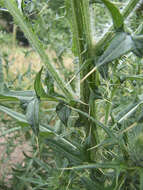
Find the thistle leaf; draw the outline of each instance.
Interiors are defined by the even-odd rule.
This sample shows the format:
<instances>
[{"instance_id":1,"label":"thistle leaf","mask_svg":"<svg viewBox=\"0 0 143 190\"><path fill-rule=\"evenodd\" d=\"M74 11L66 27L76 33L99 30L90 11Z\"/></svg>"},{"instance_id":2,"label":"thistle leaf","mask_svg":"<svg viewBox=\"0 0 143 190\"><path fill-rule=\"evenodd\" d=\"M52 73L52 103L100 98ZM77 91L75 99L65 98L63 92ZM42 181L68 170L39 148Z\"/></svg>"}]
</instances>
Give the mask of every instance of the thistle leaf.
<instances>
[{"instance_id":1,"label":"thistle leaf","mask_svg":"<svg viewBox=\"0 0 143 190\"><path fill-rule=\"evenodd\" d=\"M39 102L38 98L33 98L29 103L27 107L26 118L28 122L32 128L32 129L36 136L37 135L38 137L39 129Z\"/></svg>"},{"instance_id":2,"label":"thistle leaf","mask_svg":"<svg viewBox=\"0 0 143 190\"><path fill-rule=\"evenodd\" d=\"M111 14L113 22L114 29L117 31L123 31L124 22L123 17L118 9L114 4L107 0L102 0L102 1L108 9Z\"/></svg>"},{"instance_id":3,"label":"thistle leaf","mask_svg":"<svg viewBox=\"0 0 143 190\"><path fill-rule=\"evenodd\" d=\"M56 112L59 118L66 127L67 125L67 124L69 117L71 113L71 108L68 107L64 102L60 102L57 106L56 108Z\"/></svg>"},{"instance_id":4,"label":"thistle leaf","mask_svg":"<svg viewBox=\"0 0 143 190\"><path fill-rule=\"evenodd\" d=\"M34 87L37 97L42 98L40 97L45 97L46 95L45 91L42 85L41 78L41 73L42 75L43 66L37 74L34 82Z\"/></svg>"}]
</instances>

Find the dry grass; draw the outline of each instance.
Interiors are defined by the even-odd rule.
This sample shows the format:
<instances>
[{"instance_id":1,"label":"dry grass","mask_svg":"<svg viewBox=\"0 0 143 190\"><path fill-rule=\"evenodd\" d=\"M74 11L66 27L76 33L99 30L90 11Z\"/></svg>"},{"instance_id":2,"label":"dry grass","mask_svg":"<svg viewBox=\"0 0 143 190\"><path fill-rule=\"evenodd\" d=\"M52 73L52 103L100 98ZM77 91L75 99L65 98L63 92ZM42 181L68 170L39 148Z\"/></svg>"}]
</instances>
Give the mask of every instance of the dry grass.
<instances>
[{"instance_id":1,"label":"dry grass","mask_svg":"<svg viewBox=\"0 0 143 190\"><path fill-rule=\"evenodd\" d=\"M28 69L30 64L31 66L31 72L30 79L27 77L23 77L22 86L23 89L29 88L29 86L33 85L33 81L35 76L35 73L38 72L43 64L38 54L31 49L33 48L27 47L29 48L17 47L11 47L6 46L2 47L2 54L8 55L9 67L9 79L12 80L17 76L23 75ZM63 57L64 66L69 70L73 70L73 57L68 55ZM54 59L57 58L56 55L56 53L48 48L47 51L46 51L52 63L56 65L57 70L58 69L58 65L55 63ZM15 82L15 86L18 86L17 82L16 84ZM4 63L5 65L5 62Z\"/></svg>"},{"instance_id":2,"label":"dry grass","mask_svg":"<svg viewBox=\"0 0 143 190\"><path fill-rule=\"evenodd\" d=\"M13 71L13 74L17 74L14 72L18 71L23 73L24 72L27 70L29 64L31 63L32 65L32 70L37 71L40 69L43 63L41 61L39 55L35 52L29 47L28 48L18 47L9 47L4 46L3 48L2 46L2 53L5 53L9 55L9 60L11 63L11 71ZM73 69L73 59L71 55L63 56L64 66L69 69ZM57 57L55 52L49 49L48 47L47 51L46 51L52 63L55 64L53 60ZM27 56L26 54L27 52Z\"/></svg>"},{"instance_id":3,"label":"dry grass","mask_svg":"<svg viewBox=\"0 0 143 190\"><path fill-rule=\"evenodd\" d=\"M26 56L24 55L26 51L30 51L30 49L25 49L27 50L20 48L15 48L14 50L13 48L13 53L11 53L9 57L12 62L13 60L13 63L11 67L11 68L13 72L15 74L14 72L19 71L17 72L22 72L22 73L26 72L27 69L29 64L31 63L32 65L32 70L37 71L39 70L42 64L38 55L34 52L30 52L30 54Z\"/></svg>"}]
</instances>

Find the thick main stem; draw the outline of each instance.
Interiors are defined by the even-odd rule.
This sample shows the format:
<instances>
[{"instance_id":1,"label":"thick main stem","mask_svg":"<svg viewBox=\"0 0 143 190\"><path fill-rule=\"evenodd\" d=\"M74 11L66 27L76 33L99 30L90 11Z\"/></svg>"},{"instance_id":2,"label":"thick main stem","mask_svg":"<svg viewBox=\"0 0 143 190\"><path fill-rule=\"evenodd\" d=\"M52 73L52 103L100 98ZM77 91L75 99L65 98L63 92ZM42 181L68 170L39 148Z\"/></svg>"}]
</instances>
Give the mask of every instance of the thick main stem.
<instances>
[{"instance_id":1,"label":"thick main stem","mask_svg":"<svg viewBox=\"0 0 143 190\"><path fill-rule=\"evenodd\" d=\"M80 79L81 79L91 70L94 65L92 58L93 47L92 46L92 40L90 22L89 5L89 1L87 0L71 0L72 16L72 21L73 41L73 45L74 49L73 51L75 56L78 57L79 61L79 67L81 68L83 64L87 64L86 69L81 70L80 75ZM86 80L82 83L80 85L80 97L81 101L85 103L87 105L81 105L80 109L85 112L89 114L93 117L95 117L95 106L94 99L91 98L91 91L96 88L94 87L96 86L95 81L95 74L93 74ZM84 123L86 134L87 139L85 147L86 150L97 143L97 133L95 136L95 131L94 132L93 129L95 130L96 126L93 127L94 123L91 122L86 119L81 115L80 116L80 121L81 119L83 124ZM87 160L89 161L91 160L91 156L88 151L84 153L89 156L87 156Z\"/></svg>"},{"instance_id":2,"label":"thick main stem","mask_svg":"<svg viewBox=\"0 0 143 190\"><path fill-rule=\"evenodd\" d=\"M73 21L72 20L73 38L73 44L74 48L73 51L75 56L78 57L79 61L79 67L81 67L87 60L90 56L90 54L92 47L90 29L89 23L88 6L88 1L78 0L71 0L72 15ZM84 82L84 83L80 85L80 99L87 104L88 104L89 90L89 88L87 84L87 81ZM88 69L84 70L83 69L80 73L80 78L82 78L87 72L88 74Z\"/></svg>"}]
</instances>

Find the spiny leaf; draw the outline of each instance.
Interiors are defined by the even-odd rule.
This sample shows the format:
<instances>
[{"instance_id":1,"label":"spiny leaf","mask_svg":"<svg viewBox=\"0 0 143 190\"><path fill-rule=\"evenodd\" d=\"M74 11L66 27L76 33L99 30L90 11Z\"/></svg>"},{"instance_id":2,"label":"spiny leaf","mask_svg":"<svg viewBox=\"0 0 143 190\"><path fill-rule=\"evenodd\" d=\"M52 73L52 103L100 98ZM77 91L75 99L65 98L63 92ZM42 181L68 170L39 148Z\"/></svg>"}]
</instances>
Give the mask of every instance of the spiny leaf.
<instances>
[{"instance_id":1,"label":"spiny leaf","mask_svg":"<svg viewBox=\"0 0 143 190\"><path fill-rule=\"evenodd\" d=\"M86 188L86 190L92 190L90 189L95 190L103 190L104 189L103 184L99 184L97 181L95 182L89 179L90 178L83 177L81 178L81 182Z\"/></svg>"},{"instance_id":2,"label":"spiny leaf","mask_svg":"<svg viewBox=\"0 0 143 190\"><path fill-rule=\"evenodd\" d=\"M138 74L140 75L121 75L122 78L120 78L124 80L123 81L127 79L130 80L143 80L143 74Z\"/></svg>"},{"instance_id":3,"label":"spiny leaf","mask_svg":"<svg viewBox=\"0 0 143 190\"><path fill-rule=\"evenodd\" d=\"M45 99L46 97L46 100L57 101L58 99L62 99L63 101L64 96L55 92L54 89L54 82L53 78L48 71L46 72L45 81L44 81L47 88L47 92L45 92L45 91L42 84L41 77L42 72L43 68L43 66L40 71L37 74L35 79L34 86L35 91L38 98Z\"/></svg>"},{"instance_id":4,"label":"spiny leaf","mask_svg":"<svg viewBox=\"0 0 143 190\"><path fill-rule=\"evenodd\" d=\"M32 128L32 129L36 136L37 135L38 137L39 129L39 102L38 98L33 98L35 99L32 99L29 103L27 107L26 118L28 122Z\"/></svg>"},{"instance_id":5,"label":"spiny leaf","mask_svg":"<svg viewBox=\"0 0 143 190\"><path fill-rule=\"evenodd\" d=\"M108 147L108 146L117 144L117 143L116 139L108 138L102 141L98 144L97 145L92 147L87 150L90 150L95 149L101 147Z\"/></svg>"},{"instance_id":6,"label":"spiny leaf","mask_svg":"<svg viewBox=\"0 0 143 190\"><path fill-rule=\"evenodd\" d=\"M37 74L34 82L34 87L37 97L41 98L39 97L45 97L46 95L46 94L43 88L41 80L41 76L43 68L43 66Z\"/></svg>"},{"instance_id":7,"label":"spiny leaf","mask_svg":"<svg viewBox=\"0 0 143 190\"><path fill-rule=\"evenodd\" d=\"M20 180L25 182L34 184L42 186L44 185L47 185L48 188L48 183L46 184L45 181L40 178L41 179L35 178L37 179L30 177L29 178L22 176L23 177L18 176L16 177L20 179ZM39 189L40 189L40 188L39 187Z\"/></svg>"},{"instance_id":8,"label":"spiny leaf","mask_svg":"<svg viewBox=\"0 0 143 190\"><path fill-rule=\"evenodd\" d=\"M116 33L116 34L113 39L110 43L110 44L105 51L98 60L95 67L85 76L84 77L81 81L81 83L88 77L96 70L100 67L111 62L116 59L119 58L125 54L126 54L135 49L134 43L131 36L128 34L124 32L120 32Z\"/></svg>"},{"instance_id":9,"label":"spiny leaf","mask_svg":"<svg viewBox=\"0 0 143 190\"><path fill-rule=\"evenodd\" d=\"M4 89L3 93L0 94L4 99L4 96L7 100L8 98L8 97L12 99L14 99L14 98L18 100L22 100L29 101L34 97L35 93L35 92L30 90L28 91L12 91L8 89Z\"/></svg>"},{"instance_id":10,"label":"spiny leaf","mask_svg":"<svg viewBox=\"0 0 143 190\"><path fill-rule=\"evenodd\" d=\"M33 91L10 91L9 89L5 88L1 94L0 92L0 102L9 101L19 102L20 100L21 105L26 104L24 103L28 104L35 95L35 92Z\"/></svg>"},{"instance_id":11,"label":"spiny leaf","mask_svg":"<svg viewBox=\"0 0 143 190\"><path fill-rule=\"evenodd\" d=\"M114 29L117 31L123 31L123 27L124 23L123 21L123 17L118 9L114 4L107 0L102 0L103 2L106 6L110 12L112 16ZM102 76L105 80L108 78L108 65L106 65L102 66L100 69L99 67L99 71Z\"/></svg>"},{"instance_id":12,"label":"spiny leaf","mask_svg":"<svg viewBox=\"0 0 143 190\"><path fill-rule=\"evenodd\" d=\"M84 159L84 155L78 150L73 150L68 144L62 143L59 141L52 138L47 138L46 140L45 138L45 143L55 151L58 152L58 153L63 155L69 160L76 163L82 163Z\"/></svg>"},{"instance_id":13,"label":"spiny leaf","mask_svg":"<svg viewBox=\"0 0 143 190\"><path fill-rule=\"evenodd\" d=\"M7 114L13 118L19 121L19 123L23 126L27 126L29 125L27 120L26 119L25 115L24 115L6 107L0 105L0 111L1 111ZM51 136L53 134L57 137L63 142L68 145L73 149L75 150L77 149L75 145L74 145L69 141L65 139L62 137L59 136L61 135L56 134L54 130L53 131L52 127L46 125L46 127L42 125L40 125L41 136L42 135L43 137L43 133L45 133L44 137L47 136L45 137L49 137L49 135Z\"/></svg>"},{"instance_id":14,"label":"spiny leaf","mask_svg":"<svg viewBox=\"0 0 143 190\"><path fill-rule=\"evenodd\" d=\"M67 126L67 124L69 117L71 113L71 108L68 107L64 102L60 102L57 106L56 108L56 112L58 116L65 126Z\"/></svg>"},{"instance_id":15,"label":"spiny leaf","mask_svg":"<svg viewBox=\"0 0 143 190\"><path fill-rule=\"evenodd\" d=\"M97 65L98 67L105 64L110 62L118 58L134 49L134 44L132 39L130 35L126 33L122 32L118 33L117 33L113 39L108 47L103 54L99 59Z\"/></svg>"},{"instance_id":16,"label":"spiny leaf","mask_svg":"<svg viewBox=\"0 0 143 190\"><path fill-rule=\"evenodd\" d=\"M45 137L49 137L49 135L51 136L53 134L64 143L70 146L70 148L74 149L75 150L78 148L69 141L57 134L56 133L52 128L53 127L51 127L47 125L46 126L44 125L40 125L40 128L41 134L42 136L44 132L45 133L44 137L47 136ZM7 114L13 118L19 121L19 122L23 127L24 125L24 127L29 125L27 120L26 119L25 115L12 110L13 109L10 109L6 107L0 105L0 111L1 111Z\"/></svg>"},{"instance_id":17,"label":"spiny leaf","mask_svg":"<svg viewBox=\"0 0 143 190\"><path fill-rule=\"evenodd\" d=\"M112 162L113 163L107 162L107 163L103 163L89 164L84 165L74 166L70 168L65 168L65 170L72 170L77 169L75 170L87 169L91 169L95 168L99 169L103 168L101 169L114 169L123 168L121 169L126 168L126 166L119 164L121 163L118 163L114 162L116 163Z\"/></svg>"},{"instance_id":18,"label":"spiny leaf","mask_svg":"<svg viewBox=\"0 0 143 190\"><path fill-rule=\"evenodd\" d=\"M51 126L47 125L40 125L40 132L44 133L44 132L48 133L46 132L50 133L55 134L56 139L62 140L60 141L63 142L65 144L70 146L70 149L77 150L77 146L76 148L77 144L76 145L75 147L73 140L72 143L64 138L65 137L62 137L55 132L55 131Z\"/></svg>"},{"instance_id":19,"label":"spiny leaf","mask_svg":"<svg viewBox=\"0 0 143 190\"><path fill-rule=\"evenodd\" d=\"M111 26L101 39L101 40L98 41L98 43L96 43L96 51L99 52L101 51L101 47L104 47L104 44L111 39L112 39L113 33L113 26ZM124 8L122 12L122 13L124 20L132 13L137 4L138 4L140 0L129 0L127 4Z\"/></svg>"},{"instance_id":20,"label":"spiny leaf","mask_svg":"<svg viewBox=\"0 0 143 190\"><path fill-rule=\"evenodd\" d=\"M14 127L14 128L6 130L0 134L0 137L5 136L8 134L10 134L16 131L21 130L21 127Z\"/></svg>"},{"instance_id":21,"label":"spiny leaf","mask_svg":"<svg viewBox=\"0 0 143 190\"><path fill-rule=\"evenodd\" d=\"M41 132L43 131L40 131L39 134L40 138L41 136L42 138L43 139L51 137L49 138L54 137L55 137L55 133L51 131L46 132L48 131Z\"/></svg>"},{"instance_id":22,"label":"spiny leaf","mask_svg":"<svg viewBox=\"0 0 143 190\"><path fill-rule=\"evenodd\" d=\"M79 109L78 109L71 107L72 109L73 110L79 113L80 114L81 114L86 117L86 118L90 120L96 124L104 130L108 135L110 137L113 139L116 139L115 135L113 133L109 128L109 127L104 126L104 124L103 124L99 121L92 117L87 113L82 111Z\"/></svg>"},{"instance_id":23,"label":"spiny leaf","mask_svg":"<svg viewBox=\"0 0 143 190\"><path fill-rule=\"evenodd\" d=\"M20 100L22 102L27 102L31 101L32 98L35 97L35 91L27 90L29 91L13 91L8 89L4 89L2 94L1 92L0 95L0 101L18 101ZM53 95L55 96L45 95L47 96L40 98L42 99L50 101L54 101L59 102L59 100L65 100L64 97L56 93L56 94Z\"/></svg>"},{"instance_id":24,"label":"spiny leaf","mask_svg":"<svg viewBox=\"0 0 143 190\"><path fill-rule=\"evenodd\" d=\"M104 79L106 79L104 80L108 79L108 75L109 65L107 64L104 65L99 68L99 71L101 75L103 78Z\"/></svg>"},{"instance_id":25,"label":"spiny leaf","mask_svg":"<svg viewBox=\"0 0 143 190\"><path fill-rule=\"evenodd\" d=\"M108 9L110 12L112 16L114 29L117 31L123 31L123 27L124 23L123 21L123 17L118 9L114 4L107 0L102 0L102 1Z\"/></svg>"},{"instance_id":26,"label":"spiny leaf","mask_svg":"<svg viewBox=\"0 0 143 190\"><path fill-rule=\"evenodd\" d=\"M0 95L0 102L9 101L20 101L18 99L14 97L8 96L1 94Z\"/></svg>"},{"instance_id":27,"label":"spiny leaf","mask_svg":"<svg viewBox=\"0 0 143 190\"><path fill-rule=\"evenodd\" d=\"M116 121L117 119L118 123L120 123L132 115L140 105L141 103L142 102L136 103L134 102L130 104L125 108L116 116Z\"/></svg>"},{"instance_id":28,"label":"spiny leaf","mask_svg":"<svg viewBox=\"0 0 143 190\"><path fill-rule=\"evenodd\" d=\"M141 112L138 117L137 120L138 123L142 123L143 121L143 112Z\"/></svg>"},{"instance_id":29,"label":"spiny leaf","mask_svg":"<svg viewBox=\"0 0 143 190\"><path fill-rule=\"evenodd\" d=\"M17 120L24 125L26 125L27 127L28 123L26 120L25 116L22 114L12 110L4 106L1 106L0 104L0 111L4 112L13 118Z\"/></svg>"}]
</instances>

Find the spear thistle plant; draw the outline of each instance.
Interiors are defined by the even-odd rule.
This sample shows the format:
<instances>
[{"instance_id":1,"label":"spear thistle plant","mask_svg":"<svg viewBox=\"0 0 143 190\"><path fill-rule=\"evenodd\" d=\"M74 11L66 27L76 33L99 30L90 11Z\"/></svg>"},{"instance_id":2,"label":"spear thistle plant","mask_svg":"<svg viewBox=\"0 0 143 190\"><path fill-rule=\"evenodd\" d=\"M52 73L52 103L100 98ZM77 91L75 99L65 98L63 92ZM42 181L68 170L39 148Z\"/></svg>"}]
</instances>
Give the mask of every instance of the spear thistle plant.
<instances>
[{"instance_id":1,"label":"spear thistle plant","mask_svg":"<svg viewBox=\"0 0 143 190\"><path fill-rule=\"evenodd\" d=\"M16 23L22 30L34 49L39 55L44 65L48 72L45 78L45 84L47 87L47 91L43 88L42 77L43 66L37 74L35 78L33 91L13 91L5 89L4 80L2 72L2 64L0 61L0 102L3 102L0 106L0 111L4 112L18 120L21 125L26 127L31 126L40 148L40 143L44 146L48 146L52 151L53 155L60 154L58 162L59 164L58 170L65 172L68 170L75 176L80 176L80 181L83 188L103 190L112 189L116 190L121 189L143 189L143 185L142 178L143 174L142 165L142 160L131 153L131 149L139 145L135 142L142 142L139 135L139 140L135 140L134 147L130 146L131 137L131 131L142 122L142 117L135 120L132 113L136 114L141 108L143 101L142 91L131 90L135 98L128 97L128 106L120 105L117 93L126 94L126 90L129 84L122 88L124 82L138 80L140 86L140 80L143 79L139 68L137 73L131 75L127 73L122 74L122 60L124 56L132 55L136 56L139 61L143 55L143 35L135 32L131 32L126 23L127 18L133 11L140 0L130 0L121 12L112 1L106 0L99 1L109 12L111 16L113 25L109 29L99 41L95 43L92 34L96 28L91 28L90 9L93 5L87 0L65 0L66 12L71 27L72 35L72 47L73 55L77 58L75 72L71 80L66 85L62 75L58 72L46 53L43 46L28 20L14 0L3 1L3 5L12 15ZM55 111L57 115L57 119L62 127L69 128L74 128L74 132L66 136L60 134L48 124L42 123L39 117L39 111L42 101L51 102L55 102ZM25 115L17 112L5 106L4 102L12 101L16 103L20 102L26 111ZM98 102L102 102L99 105L103 108L102 101L104 105L102 119L100 116ZM76 90L70 85L75 81ZM75 181L71 178L71 184ZM94 1L95 5L99 2ZM76 117L76 121L72 120ZM39 147L39 154L41 154Z\"/></svg>"}]
</instances>

